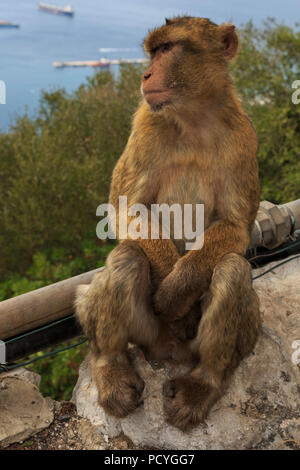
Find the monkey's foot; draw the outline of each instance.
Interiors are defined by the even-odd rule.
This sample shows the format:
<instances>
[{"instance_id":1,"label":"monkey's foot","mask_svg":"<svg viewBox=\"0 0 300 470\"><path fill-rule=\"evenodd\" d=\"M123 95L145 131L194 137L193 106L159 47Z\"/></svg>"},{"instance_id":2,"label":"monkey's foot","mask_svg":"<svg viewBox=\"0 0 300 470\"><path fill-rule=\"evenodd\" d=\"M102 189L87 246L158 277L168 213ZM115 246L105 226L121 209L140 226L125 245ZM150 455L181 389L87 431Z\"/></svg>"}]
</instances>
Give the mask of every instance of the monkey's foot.
<instances>
[{"instance_id":1,"label":"monkey's foot","mask_svg":"<svg viewBox=\"0 0 300 470\"><path fill-rule=\"evenodd\" d=\"M215 401L219 398L219 394L217 390L209 384L200 379L195 378L189 375L189 376L180 377L166 382L163 387L164 405L165 418L167 422L183 431L186 431L204 421Z\"/></svg>"},{"instance_id":2,"label":"monkey's foot","mask_svg":"<svg viewBox=\"0 0 300 470\"><path fill-rule=\"evenodd\" d=\"M111 365L109 364L98 368L94 374L98 390L98 401L101 407L109 414L118 418L122 418L134 411L137 407L143 403L141 398L144 388L144 382L129 364L127 367L116 364Z\"/></svg>"}]
</instances>

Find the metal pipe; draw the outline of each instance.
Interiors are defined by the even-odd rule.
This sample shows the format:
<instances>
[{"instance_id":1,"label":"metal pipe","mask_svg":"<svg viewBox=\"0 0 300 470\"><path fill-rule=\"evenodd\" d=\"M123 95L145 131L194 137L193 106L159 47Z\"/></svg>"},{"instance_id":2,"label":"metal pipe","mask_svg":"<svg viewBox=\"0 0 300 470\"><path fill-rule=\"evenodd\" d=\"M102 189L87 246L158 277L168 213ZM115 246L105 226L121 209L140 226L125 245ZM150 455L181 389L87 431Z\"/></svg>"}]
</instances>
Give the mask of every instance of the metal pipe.
<instances>
[{"instance_id":1,"label":"metal pipe","mask_svg":"<svg viewBox=\"0 0 300 470\"><path fill-rule=\"evenodd\" d=\"M272 249L287 241L294 232L300 228L300 199L281 205L274 205L273 203L266 201L262 201L259 208L251 235L251 240L249 248L253 248L261 246Z\"/></svg>"},{"instance_id":2,"label":"metal pipe","mask_svg":"<svg viewBox=\"0 0 300 470\"><path fill-rule=\"evenodd\" d=\"M300 199L299 199L287 203L278 207L281 208L279 209L286 210L293 219L293 231L300 230Z\"/></svg>"}]
</instances>

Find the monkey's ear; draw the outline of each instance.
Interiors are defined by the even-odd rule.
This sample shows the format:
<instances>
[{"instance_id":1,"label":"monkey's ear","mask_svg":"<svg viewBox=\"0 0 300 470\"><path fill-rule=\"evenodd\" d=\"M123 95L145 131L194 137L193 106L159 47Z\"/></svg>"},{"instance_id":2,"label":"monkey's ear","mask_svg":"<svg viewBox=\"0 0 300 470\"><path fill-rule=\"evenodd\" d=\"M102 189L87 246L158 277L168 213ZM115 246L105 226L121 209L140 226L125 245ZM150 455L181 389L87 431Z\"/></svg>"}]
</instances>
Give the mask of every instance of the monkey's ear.
<instances>
[{"instance_id":1,"label":"monkey's ear","mask_svg":"<svg viewBox=\"0 0 300 470\"><path fill-rule=\"evenodd\" d=\"M238 48L238 39L237 35L235 31L235 26L233 25L220 25L219 28L220 37L223 49L223 57L228 61L229 61L234 58L237 52Z\"/></svg>"}]
</instances>

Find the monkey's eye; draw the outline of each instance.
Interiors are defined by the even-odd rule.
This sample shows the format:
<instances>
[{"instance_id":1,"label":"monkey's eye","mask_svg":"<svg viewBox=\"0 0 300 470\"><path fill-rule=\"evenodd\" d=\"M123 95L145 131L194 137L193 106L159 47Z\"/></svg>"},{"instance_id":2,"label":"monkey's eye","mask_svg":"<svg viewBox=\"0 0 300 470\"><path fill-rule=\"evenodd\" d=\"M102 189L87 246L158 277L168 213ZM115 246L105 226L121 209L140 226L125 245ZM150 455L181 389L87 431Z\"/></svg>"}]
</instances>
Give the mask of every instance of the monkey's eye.
<instances>
[{"instance_id":1,"label":"monkey's eye","mask_svg":"<svg viewBox=\"0 0 300 470\"><path fill-rule=\"evenodd\" d=\"M165 52L169 51L173 46L173 43L169 42L167 43L166 43L160 46L159 50L164 53Z\"/></svg>"},{"instance_id":2,"label":"monkey's eye","mask_svg":"<svg viewBox=\"0 0 300 470\"><path fill-rule=\"evenodd\" d=\"M169 43L165 43L160 46L157 47L151 50L151 58L153 58L157 52L161 52L164 53L170 50L171 50L174 45L172 42L167 42Z\"/></svg>"}]
</instances>

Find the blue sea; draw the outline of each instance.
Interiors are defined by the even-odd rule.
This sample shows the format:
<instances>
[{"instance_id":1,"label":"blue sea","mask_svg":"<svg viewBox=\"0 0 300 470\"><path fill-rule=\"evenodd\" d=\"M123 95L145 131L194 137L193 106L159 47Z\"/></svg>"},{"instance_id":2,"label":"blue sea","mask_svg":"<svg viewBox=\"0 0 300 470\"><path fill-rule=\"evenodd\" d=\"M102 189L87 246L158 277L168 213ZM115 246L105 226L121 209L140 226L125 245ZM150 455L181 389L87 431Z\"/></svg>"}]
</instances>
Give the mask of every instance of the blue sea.
<instances>
[{"instance_id":1,"label":"blue sea","mask_svg":"<svg viewBox=\"0 0 300 470\"><path fill-rule=\"evenodd\" d=\"M20 29L0 29L0 80L4 81L6 86L6 104L0 104L0 131L5 131L18 114L23 114L27 106L30 115L34 115L37 108L41 89L52 90L58 87L64 87L67 91L71 91L84 81L86 76L94 73L93 68L75 68L54 69L53 61L74 60L96 60L102 57L111 58L130 58L143 56L141 43L148 30L163 23L165 18L180 14L207 17L218 23L231 20L238 26L252 18L258 26L268 15L292 25L300 17L299 0L268 0L264 2L260 0L173 0L149 0L145 1L131 0L70 0L71 5L76 12L73 18L37 11L37 0L0 0L0 20L16 22L20 24ZM56 0L52 2L65 7L69 0Z\"/></svg>"}]
</instances>

